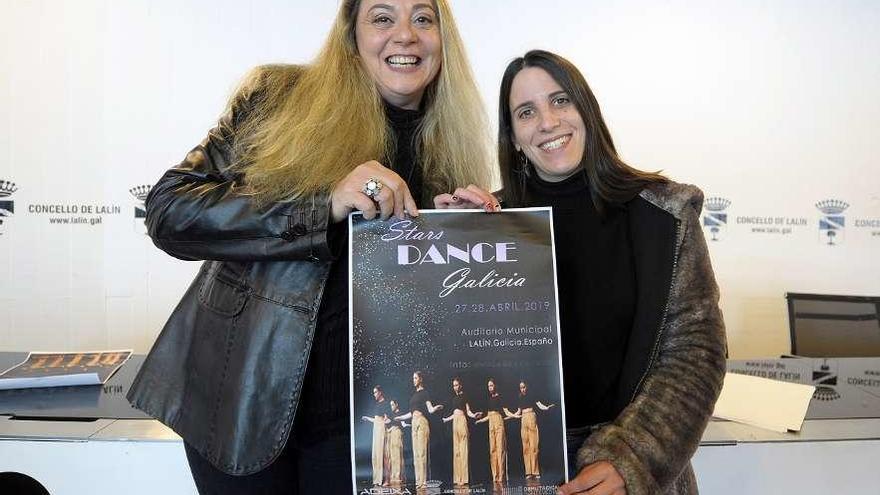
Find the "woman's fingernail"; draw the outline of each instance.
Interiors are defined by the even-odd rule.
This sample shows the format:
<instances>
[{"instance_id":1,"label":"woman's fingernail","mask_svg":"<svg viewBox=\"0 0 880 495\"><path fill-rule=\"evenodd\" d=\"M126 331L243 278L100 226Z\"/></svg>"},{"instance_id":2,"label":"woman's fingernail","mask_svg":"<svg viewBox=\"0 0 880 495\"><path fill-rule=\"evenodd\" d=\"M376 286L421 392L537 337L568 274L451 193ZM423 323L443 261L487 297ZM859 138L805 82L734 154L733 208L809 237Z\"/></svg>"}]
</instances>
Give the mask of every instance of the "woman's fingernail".
<instances>
[{"instance_id":1,"label":"woman's fingernail","mask_svg":"<svg viewBox=\"0 0 880 495\"><path fill-rule=\"evenodd\" d=\"M496 210L496 211L500 211L501 207L500 204L496 203L494 206Z\"/></svg>"}]
</instances>

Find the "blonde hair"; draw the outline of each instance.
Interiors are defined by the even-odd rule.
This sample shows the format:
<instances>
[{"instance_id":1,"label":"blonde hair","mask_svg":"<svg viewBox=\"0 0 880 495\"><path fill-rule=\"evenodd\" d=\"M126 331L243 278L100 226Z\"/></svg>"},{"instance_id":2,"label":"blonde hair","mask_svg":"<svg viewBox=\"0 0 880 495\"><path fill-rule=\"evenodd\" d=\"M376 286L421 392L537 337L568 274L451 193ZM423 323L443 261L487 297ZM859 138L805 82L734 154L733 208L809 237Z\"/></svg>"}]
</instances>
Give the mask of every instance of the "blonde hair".
<instances>
[{"instance_id":1,"label":"blonde hair","mask_svg":"<svg viewBox=\"0 0 880 495\"><path fill-rule=\"evenodd\" d=\"M250 107L236 127L234 146L237 157L234 167L243 175L246 193L254 195L259 203L288 200L319 193L327 193L356 166L372 159L387 164L393 152L393 138L387 126L384 106L375 84L361 65L354 34L360 0L344 0L325 45L310 66L276 65L258 67L247 76L230 101L230 108L248 102ZM441 67L436 79L425 90L423 106L426 112L415 138L423 172L424 199L471 183L490 188L493 177L489 150L491 143L484 109L447 0L434 0L438 15L442 47Z\"/></svg>"}]
</instances>

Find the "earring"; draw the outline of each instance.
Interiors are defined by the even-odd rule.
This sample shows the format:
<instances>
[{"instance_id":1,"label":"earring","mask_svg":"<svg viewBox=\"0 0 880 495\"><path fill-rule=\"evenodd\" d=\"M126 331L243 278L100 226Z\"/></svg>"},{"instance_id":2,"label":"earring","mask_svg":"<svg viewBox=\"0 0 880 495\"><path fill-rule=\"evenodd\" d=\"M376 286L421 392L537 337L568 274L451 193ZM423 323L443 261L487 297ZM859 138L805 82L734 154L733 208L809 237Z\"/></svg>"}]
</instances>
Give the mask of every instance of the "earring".
<instances>
[{"instance_id":1,"label":"earring","mask_svg":"<svg viewBox=\"0 0 880 495\"><path fill-rule=\"evenodd\" d=\"M525 202L525 192L527 188L527 182L529 175L529 161L525 154L520 149L519 153L520 169L517 171L519 176L518 180L519 184L518 185L519 189L518 193L513 193L518 195L517 201L524 204Z\"/></svg>"},{"instance_id":2,"label":"earring","mask_svg":"<svg viewBox=\"0 0 880 495\"><path fill-rule=\"evenodd\" d=\"M523 174L528 175L529 173L529 168L530 162L528 158L522 150L518 150L518 157L520 164L520 170Z\"/></svg>"}]
</instances>

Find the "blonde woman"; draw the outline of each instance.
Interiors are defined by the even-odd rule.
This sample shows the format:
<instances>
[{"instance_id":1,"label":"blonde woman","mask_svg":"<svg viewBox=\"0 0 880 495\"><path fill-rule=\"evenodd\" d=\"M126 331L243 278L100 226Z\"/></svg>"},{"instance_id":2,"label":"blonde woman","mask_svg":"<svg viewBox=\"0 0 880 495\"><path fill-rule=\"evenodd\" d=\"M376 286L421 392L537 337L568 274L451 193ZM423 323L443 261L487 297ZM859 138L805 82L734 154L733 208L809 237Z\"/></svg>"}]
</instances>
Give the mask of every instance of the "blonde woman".
<instances>
[{"instance_id":1,"label":"blonde woman","mask_svg":"<svg viewBox=\"0 0 880 495\"><path fill-rule=\"evenodd\" d=\"M350 491L349 418L347 391L347 298L346 215L357 208L367 218L418 215L418 207L432 206L484 205L486 210L497 210L495 198L473 185L488 186L490 175L485 117L447 0L344 0L322 51L311 64L266 66L253 71L232 98L226 112L205 140L157 182L146 201L148 231L158 247L179 259L207 261L167 323L127 396L133 404L164 422L182 436L196 485L201 493L295 493L318 485L329 494Z\"/></svg>"}]
</instances>

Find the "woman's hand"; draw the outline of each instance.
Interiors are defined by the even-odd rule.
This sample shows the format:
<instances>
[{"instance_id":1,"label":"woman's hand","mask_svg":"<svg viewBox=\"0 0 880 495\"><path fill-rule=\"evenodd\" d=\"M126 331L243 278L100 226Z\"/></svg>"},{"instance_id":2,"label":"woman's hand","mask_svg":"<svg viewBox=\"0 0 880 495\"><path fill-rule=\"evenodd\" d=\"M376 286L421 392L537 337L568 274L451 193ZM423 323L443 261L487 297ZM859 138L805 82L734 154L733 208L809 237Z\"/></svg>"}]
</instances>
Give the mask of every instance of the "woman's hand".
<instances>
[{"instance_id":1,"label":"woman's hand","mask_svg":"<svg viewBox=\"0 0 880 495\"><path fill-rule=\"evenodd\" d=\"M596 495L626 495L625 482L613 465L606 461L600 461L586 466L578 473L576 477L567 483L559 487L557 493L560 495L579 494Z\"/></svg>"},{"instance_id":2,"label":"woman's hand","mask_svg":"<svg viewBox=\"0 0 880 495\"><path fill-rule=\"evenodd\" d=\"M493 212L500 211L500 205L497 199L490 193L477 186L472 184L464 188L458 188L451 194L446 193L435 196L433 200L436 209L483 209L487 212Z\"/></svg>"},{"instance_id":3,"label":"woman's hand","mask_svg":"<svg viewBox=\"0 0 880 495\"><path fill-rule=\"evenodd\" d=\"M374 219L377 214L384 220L389 218L392 214L402 219L408 214L412 216L418 216L418 209L406 183L398 174L376 161L370 161L359 165L337 184L331 194L331 217L333 224L345 219L352 210L362 210L365 219ZM372 199L363 192L365 185L371 178L383 184L381 188Z\"/></svg>"}]
</instances>

